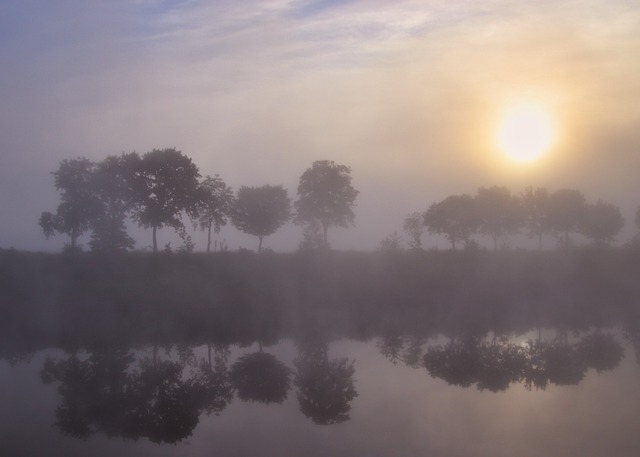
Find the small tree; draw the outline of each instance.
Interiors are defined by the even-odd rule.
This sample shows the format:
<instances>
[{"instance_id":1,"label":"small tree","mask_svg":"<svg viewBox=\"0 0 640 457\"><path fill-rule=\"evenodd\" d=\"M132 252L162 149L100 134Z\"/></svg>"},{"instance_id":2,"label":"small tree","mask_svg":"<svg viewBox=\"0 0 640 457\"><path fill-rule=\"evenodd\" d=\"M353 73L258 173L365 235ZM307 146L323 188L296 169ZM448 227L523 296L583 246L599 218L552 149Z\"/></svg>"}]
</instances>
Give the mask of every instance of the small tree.
<instances>
[{"instance_id":1,"label":"small tree","mask_svg":"<svg viewBox=\"0 0 640 457\"><path fill-rule=\"evenodd\" d=\"M291 204L286 190L281 186L264 185L260 187L249 187L243 186L239 189L231 216L232 224L242 232L259 237L258 252L261 251L263 238L274 233L291 218Z\"/></svg>"},{"instance_id":2,"label":"small tree","mask_svg":"<svg viewBox=\"0 0 640 457\"><path fill-rule=\"evenodd\" d=\"M90 228L91 223L98 213L99 209L99 202L92 190L91 184L96 164L85 158L66 160L61 162L57 171L53 172L56 190L61 191L61 202L57 208L56 213L45 212L40 215L39 223L47 239L56 233L67 234L70 238L70 247L75 250L77 243L77 239Z\"/></svg>"},{"instance_id":3,"label":"small tree","mask_svg":"<svg viewBox=\"0 0 640 457\"><path fill-rule=\"evenodd\" d=\"M607 243L613 241L624 225L624 220L620 210L616 205L599 201L594 204L588 204L585 206L580 226L580 230L583 235L590 239L597 245L602 245Z\"/></svg>"},{"instance_id":4,"label":"small tree","mask_svg":"<svg viewBox=\"0 0 640 457\"><path fill-rule=\"evenodd\" d=\"M479 187L475 200L480 232L490 236L493 240L494 248L497 250L499 239L507 235L517 232L522 223L522 219L517 199L513 198L509 190L505 187L500 187L494 186L489 188Z\"/></svg>"},{"instance_id":5,"label":"small tree","mask_svg":"<svg viewBox=\"0 0 640 457\"><path fill-rule=\"evenodd\" d=\"M198 211L198 218L196 222L203 231L207 229L207 248L206 252L209 253L211 244L211 233L212 229L218 234L222 226L226 225L227 219L232 210L234 202L233 192L217 174L213 177L207 176L200 184L200 205Z\"/></svg>"},{"instance_id":6,"label":"small tree","mask_svg":"<svg viewBox=\"0 0 640 457\"><path fill-rule=\"evenodd\" d=\"M445 235L455 251L457 242L467 242L472 234L477 228L477 223L474 199L470 196L465 194L449 196L440 202L431 205L424 215L424 223L431 234L441 234Z\"/></svg>"},{"instance_id":7,"label":"small tree","mask_svg":"<svg viewBox=\"0 0 640 457\"><path fill-rule=\"evenodd\" d=\"M197 216L200 200L200 195L198 185L199 172L197 167L190 158L173 148L160 150L155 149L145 154L139 163L134 176L134 187L135 195L134 218L140 226L152 229L153 243L153 251L157 253L157 230L165 226L171 227L180 233L184 233L184 226L181 219L182 213L186 212L194 220Z\"/></svg>"},{"instance_id":8,"label":"small tree","mask_svg":"<svg viewBox=\"0 0 640 457\"><path fill-rule=\"evenodd\" d=\"M354 189L351 183L351 168L343 165L339 165L332 161L325 160L316 162L301 175L297 191L298 199L294 204L296 212L294 220L295 224L308 224L316 222L322 226L324 246L328 245L327 235L329 227L334 226L347 227L354 224L355 217L353 210L358 191Z\"/></svg>"},{"instance_id":9,"label":"small tree","mask_svg":"<svg viewBox=\"0 0 640 457\"><path fill-rule=\"evenodd\" d=\"M403 228L405 232L410 237L409 246L412 249L420 250L422 247L421 239L424 227L424 214L419 212L413 212L404 219Z\"/></svg>"}]
</instances>

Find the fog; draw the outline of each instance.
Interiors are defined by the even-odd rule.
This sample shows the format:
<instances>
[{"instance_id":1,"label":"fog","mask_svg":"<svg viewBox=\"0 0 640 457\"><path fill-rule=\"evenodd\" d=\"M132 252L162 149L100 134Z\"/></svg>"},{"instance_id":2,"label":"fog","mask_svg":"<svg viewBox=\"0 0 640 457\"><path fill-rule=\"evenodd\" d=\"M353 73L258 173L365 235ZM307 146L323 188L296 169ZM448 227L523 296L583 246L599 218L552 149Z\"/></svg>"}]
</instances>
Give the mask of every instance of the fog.
<instances>
[{"instance_id":1,"label":"fog","mask_svg":"<svg viewBox=\"0 0 640 457\"><path fill-rule=\"evenodd\" d=\"M0 118L1 171L0 208L3 213L0 246L28 250L60 250L63 239L45 240L36 222L40 212L53 210L58 202L51 174L62 160L84 156L97 161L111 154L176 146L195 161L203 175L219 174L231 187L283 184L294 198L299 177L315 160L332 160L352 167L354 186L359 191L354 229L335 231L330 242L338 249L374 250L382 238L401 228L402 218L454 193L473 193L479 186L504 185L517 193L529 185L581 189L589 200L603 199L619 205L630 222L638 204L634 173L639 163L637 134L640 111L632 101L637 94L639 11L627 2L468 2L394 2L394 6L368 2L258 2L239 5L150 1L95 4L70 1L55 6L40 2L3 6L1 55L4 62L0 80L3 108ZM548 104L557 123L558 139L542 160L524 167L506 161L491 143L496 116L506 102L525 93ZM287 226L266 244L277 251L294 251L302 235L299 227ZM220 236L233 250L253 243L233 228L225 228ZM134 235L139 249L150 245L145 233ZM630 226L619 236L622 243L634 234ZM203 249L203 234L195 233L196 249ZM161 233L161 239L176 242L170 233Z\"/></svg>"}]
</instances>

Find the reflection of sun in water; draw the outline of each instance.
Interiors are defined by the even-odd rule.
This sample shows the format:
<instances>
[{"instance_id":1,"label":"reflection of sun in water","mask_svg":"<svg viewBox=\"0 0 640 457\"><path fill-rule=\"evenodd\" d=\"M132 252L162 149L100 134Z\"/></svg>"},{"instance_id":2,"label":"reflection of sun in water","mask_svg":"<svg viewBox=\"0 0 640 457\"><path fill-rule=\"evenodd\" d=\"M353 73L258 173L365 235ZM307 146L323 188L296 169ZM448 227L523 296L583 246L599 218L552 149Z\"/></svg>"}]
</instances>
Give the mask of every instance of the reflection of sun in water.
<instances>
[{"instance_id":1,"label":"reflection of sun in water","mask_svg":"<svg viewBox=\"0 0 640 457\"><path fill-rule=\"evenodd\" d=\"M496 133L497 144L504 154L511 160L519 162L529 162L541 156L550 146L553 138L553 128L551 118L546 110L538 104L528 102L516 104L510 107L504 112Z\"/></svg>"}]
</instances>

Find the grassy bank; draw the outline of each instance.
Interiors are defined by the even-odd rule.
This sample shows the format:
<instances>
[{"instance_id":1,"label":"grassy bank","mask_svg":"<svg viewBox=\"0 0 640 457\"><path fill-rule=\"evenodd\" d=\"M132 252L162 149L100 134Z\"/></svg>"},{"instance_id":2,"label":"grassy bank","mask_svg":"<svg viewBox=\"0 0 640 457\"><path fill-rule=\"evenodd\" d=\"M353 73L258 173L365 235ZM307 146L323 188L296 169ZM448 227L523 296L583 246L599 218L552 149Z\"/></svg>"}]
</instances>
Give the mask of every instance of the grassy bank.
<instances>
[{"instance_id":1,"label":"grassy bank","mask_svg":"<svg viewBox=\"0 0 640 457\"><path fill-rule=\"evenodd\" d=\"M640 296L640 254L629 250L582 250L561 252L489 251L461 252L331 252L257 255L249 252L205 254L164 253L156 254L134 252L113 257L81 252L75 255L27 253L11 251L0 251L0 310L2 317L0 342L5 349L55 343L62 347L98 341L206 341L237 342L259 340L266 342L301 332L315 331L364 339L383 332L430 334L472 329L479 331L521 331L538 326L583 327L624 323L636 319Z\"/></svg>"}]
</instances>

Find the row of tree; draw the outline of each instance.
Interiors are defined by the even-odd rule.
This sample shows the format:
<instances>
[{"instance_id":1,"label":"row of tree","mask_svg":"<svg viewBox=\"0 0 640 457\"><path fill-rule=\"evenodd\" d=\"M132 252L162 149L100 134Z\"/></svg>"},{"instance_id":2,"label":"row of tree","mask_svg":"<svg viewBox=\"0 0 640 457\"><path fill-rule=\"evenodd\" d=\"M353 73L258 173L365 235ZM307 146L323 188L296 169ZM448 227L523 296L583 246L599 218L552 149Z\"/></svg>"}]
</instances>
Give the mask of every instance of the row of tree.
<instances>
[{"instance_id":1,"label":"row of tree","mask_svg":"<svg viewBox=\"0 0 640 457\"><path fill-rule=\"evenodd\" d=\"M295 214L286 189L282 186L240 187L236 195L219 175L201 177L198 168L190 158L174 148L153 150L140 157L136 152L110 156L98 163L82 158L62 161L54 174L56 189L61 192L61 201L55 213L43 212L39 222L47 238L57 233L69 235L71 249L76 249L78 238L86 232L91 231L90 248L100 251L114 251L134 248L134 240L127 234L126 221L130 217L141 227L152 230L153 252L158 251L157 230L163 227L170 227L177 231L188 247L191 243L183 222L185 214L208 235L207 252L210 252L212 231L217 233L229 221L242 232L259 237L259 251L264 237L272 234L293 217L294 223L305 226L305 243L326 247L328 229L333 226L349 226L354 220L353 208L358 192L351 184L350 168L330 161L317 161L301 175L297 191L299 199L294 202Z\"/></svg>"},{"instance_id":2,"label":"row of tree","mask_svg":"<svg viewBox=\"0 0 640 457\"><path fill-rule=\"evenodd\" d=\"M589 203L580 191L572 189L562 189L552 192L544 188L529 187L519 194L514 195L505 187L480 187L475 196L466 194L449 196L442 200L433 204L424 212L414 212L405 218L403 226L404 230L410 238L410 247L418 249L422 247L421 238L425 229L430 233L444 235L454 250L461 242L466 244L472 241L472 235L477 234L489 236L496 250L500 242L510 235L524 230L529 236L537 238L539 249L542 249L543 235L554 235L564 247L571 244L570 234L578 233L592 240L595 244L602 245L614 240L624 226L624 220L620 210L616 205L598 200L596 203ZM636 218L636 222L640 228L640 208Z\"/></svg>"}]
</instances>

